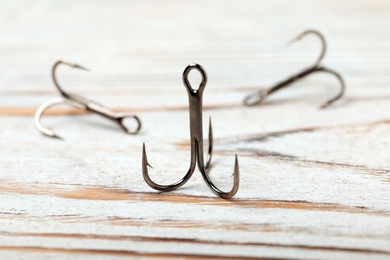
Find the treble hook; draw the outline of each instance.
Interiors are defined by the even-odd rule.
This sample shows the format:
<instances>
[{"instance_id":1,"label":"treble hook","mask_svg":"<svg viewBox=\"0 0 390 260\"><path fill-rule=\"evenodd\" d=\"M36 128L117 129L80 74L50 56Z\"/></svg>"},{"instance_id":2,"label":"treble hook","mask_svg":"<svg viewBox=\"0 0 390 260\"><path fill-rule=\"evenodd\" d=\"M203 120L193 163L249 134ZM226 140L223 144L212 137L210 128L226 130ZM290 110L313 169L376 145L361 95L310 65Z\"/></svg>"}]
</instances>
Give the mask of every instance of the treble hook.
<instances>
[{"instance_id":1,"label":"treble hook","mask_svg":"<svg viewBox=\"0 0 390 260\"><path fill-rule=\"evenodd\" d=\"M186 67L183 73L182 79L188 93L189 101L190 134L191 150L191 158L189 170L183 178L174 184L168 185L160 185L151 180L148 171L148 166L151 167L147 159L145 144L144 142L143 144L142 167L143 177L146 183L151 187L157 190L164 191L172 191L184 185L191 177L194 172L197 163L199 169L205 182L213 192L222 198L228 199L234 196L238 190L239 186L239 169L237 155L235 155L234 176L233 188L228 192L224 192L217 188L208 176L211 161L213 146L213 141L211 119L209 121L209 142L208 157L206 165L204 164L203 145L203 132L202 109L202 100L203 92L207 83L207 75L203 67L198 64L191 64ZM194 69L199 71L202 77L202 80L197 90L193 89L188 79L189 72Z\"/></svg>"},{"instance_id":2,"label":"treble hook","mask_svg":"<svg viewBox=\"0 0 390 260\"><path fill-rule=\"evenodd\" d=\"M298 41L302 39L306 36L310 34L316 35L320 39L322 46L322 50L318 58L314 64L301 72L294 75L285 80L280 82L268 89L263 89L255 93L248 95L244 100L244 105L248 106L252 106L261 104L268 96L282 88L286 87L296 81L316 72L324 72L329 73L333 75L339 80L340 84L340 90L338 94L324 103L320 107L321 109L325 108L342 97L345 91L345 84L343 79L341 75L337 72L333 70L326 67L320 65L321 62L325 55L327 48L326 42L324 36L319 32L315 30L307 30L290 40L287 44L291 44Z\"/></svg>"},{"instance_id":3,"label":"treble hook","mask_svg":"<svg viewBox=\"0 0 390 260\"><path fill-rule=\"evenodd\" d=\"M53 106L62 104L66 104L79 109L95 113L100 115L118 124L126 133L130 134L134 134L138 133L141 128L141 122L139 118L135 115L127 113L121 112L115 112L95 102L82 97L77 95L71 94L65 91L59 84L57 80L56 73L57 67L62 64L67 65L73 68L84 70L88 71L88 69L77 64L73 63L63 60L59 60L53 65L52 70L52 78L55 86L60 93L62 97L53 99L46 102L41 105L37 110L35 114L34 120L35 128L43 134L47 136L62 139L62 138L51 130L45 127L41 123L41 119L44 112L49 108ZM137 124L136 130L131 130L123 124L126 118L131 118L135 120Z\"/></svg>"}]
</instances>

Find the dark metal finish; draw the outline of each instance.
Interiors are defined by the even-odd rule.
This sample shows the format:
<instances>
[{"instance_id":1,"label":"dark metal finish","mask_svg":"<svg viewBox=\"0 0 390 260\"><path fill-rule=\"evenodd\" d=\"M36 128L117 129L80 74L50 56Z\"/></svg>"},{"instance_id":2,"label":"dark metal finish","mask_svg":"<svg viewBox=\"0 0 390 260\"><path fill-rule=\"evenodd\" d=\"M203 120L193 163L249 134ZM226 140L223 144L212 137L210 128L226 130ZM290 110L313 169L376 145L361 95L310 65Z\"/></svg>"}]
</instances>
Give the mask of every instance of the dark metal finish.
<instances>
[{"instance_id":1,"label":"dark metal finish","mask_svg":"<svg viewBox=\"0 0 390 260\"><path fill-rule=\"evenodd\" d=\"M244 99L244 104L247 106L251 106L258 105L264 102L265 98L275 92L283 88L288 86L296 81L316 72L324 72L332 74L339 80L340 84L340 90L338 94L334 97L330 99L320 106L320 108L325 108L336 101L342 97L345 91L345 85L344 81L342 77L339 73L335 71L320 65L321 62L325 55L327 47L326 42L324 36L320 32L313 30L307 30L291 40L289 43L290 44L302 39L307 35L310 34L316 35L321 40L322 46L322 50L316 62L311 66L301 72L294 75L285 80L278 83L272 87L268 89L264 89L249 95Z\"/></svg>"},{"instance_id":2,"label":"dark metal finish","mask_svg":"<svg viewBox=\"0 0 390 260\"><path fill-rule=\"evenodd\" d=\"M34 121L36 127L38 131L47 136L62 139L62 138L51 130L45 127L41 123L41 118L44 112L49 108L56 105L65 104L72 106L79 109L84 110L98 114L118 124L126 133L130 134L134 134L138 133L141 128L141 122L139 118L135 115L127 113L121 112L115 112L93 101L91 101L83 97L68 93L60 86L57 80L56 73L57 67L62 64L70 66L78 69L89 70L77 64L62 60L58 60L53 66L52 71L52 77L54 84L60 93L62 97L51 100L44 103L39 107L35 114ZM125 126L123 121L127 118L135 119L137 126L135 130L131 130Z\"/></svg>"},{"instance_id":3,"label":"dark metal finish","mask_svg":"<svg viewBox=\"0 0 390 260\"><path fill-rule=\"evenodd\" d=\"M211 119L209 121L209 142L208 157L206 166L204 162L203 145L202 100L203 92L207 83L207 75L203 67L197 64L191 64L183 71L183 82L187 90L189 99L190 134L191 148L191 158L189 170L182 179L175 183L170 185L161 185L154 182L150 179L148 172L148 166L150 166L147 159L145 143L143 145L142 168L144 179L149 186L157 190L164 191L172 191L184 185L191 177L194 172L197 163L199 169L206 183L214 193L223 198L228 199L234 196L238 190L239 186L239 171L237 155L235 157L235 163L233 177L234 175L234 181L232 189L228 192L223 192L214 185L208 175L210 168L212 154L213 142ZM192 88L188 80L188 75L192 69L199 71L202 77L202 80L198 89L196 90Z\"/></svg>"}]
</instances>

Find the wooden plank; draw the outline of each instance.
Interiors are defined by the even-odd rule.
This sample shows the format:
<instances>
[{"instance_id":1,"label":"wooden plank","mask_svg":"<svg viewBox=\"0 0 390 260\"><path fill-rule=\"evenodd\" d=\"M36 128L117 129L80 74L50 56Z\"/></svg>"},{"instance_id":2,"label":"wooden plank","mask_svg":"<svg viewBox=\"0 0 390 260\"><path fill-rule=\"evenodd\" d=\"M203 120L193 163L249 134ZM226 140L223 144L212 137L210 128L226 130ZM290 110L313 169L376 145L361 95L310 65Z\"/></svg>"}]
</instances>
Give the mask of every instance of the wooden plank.
<instances>
[{"instance_id":1,"label":"wooden plank","mask_svg":"<svg viewBox=\"0 0 390 260\"><path fill-rule=\"evenodd\" d=\"M245 259L259 258L304 259L390 259L390 204L389 125L390 69L388 65L390 33L386 26L390 23L390 3L386 1L270 1L171 1L92 1L74 2L70 1L4 2L0 4L0 167L0 256L5 259L36 258L104 258ZM207 70L209 81L204 94L204 120L212 116L214 133L214 166L210 176L221 189L229 190L232 181L234 154L238 154L241 176L240 189L232 201L220 199L209 190L198 173L183 187L171 193L158 193L144 183L141 172L142 142L146 143L152 178L158 182L170 183L182 177L189 164L188 98L180 77L186 65L193 62L201 63ZM62 106L52 108L42 121L64 137L64 142L39 135L33 124L34 111L43 102L58 95L50 80L50 66L59 58L71 59L91 69L88 74L63 67L59 72L62 84L71 91L102 103L119 111L130 111L140 116L144 126L140 134L128 136L110 122L96 116ZM274 95L261 107L243 107L241 102L245 95L272 84L315 60L320 45L311 37L284 50L283 43L308 27L320 29L327 38L330 47L323 63L343 73L347 84L346 96L326 110L316 108L337 91L337 81L325 74L314 75ZM190 82L199 81L195 72Z\"/></svg>"}]
</instances>

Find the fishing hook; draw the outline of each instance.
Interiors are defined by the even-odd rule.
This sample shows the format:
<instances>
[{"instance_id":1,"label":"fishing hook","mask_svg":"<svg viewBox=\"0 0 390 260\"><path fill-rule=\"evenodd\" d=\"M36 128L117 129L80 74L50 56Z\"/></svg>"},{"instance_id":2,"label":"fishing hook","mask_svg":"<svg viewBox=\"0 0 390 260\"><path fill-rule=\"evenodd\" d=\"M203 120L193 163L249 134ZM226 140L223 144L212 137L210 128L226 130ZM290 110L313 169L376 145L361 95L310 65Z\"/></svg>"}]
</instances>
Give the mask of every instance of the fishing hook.
<instances>
[{"instance_id":1,"label":"fishing hook","mask_svg":"<svg viewBox=\"0 0 390 260\"><path fill-rule=\"evenodd\" d=\"M315 63L306 69L290 77L285 80L278 83L268 89L263 89L245 97L244 101L244 105L249 106L254 106L263 103L265 99L273 93L283 88L288 86L296 81L316 72L323 72L331 74L335 76L339 80L340 84L340 90L337 95L323 103L320 107L322 109L327 107L342 97L345 91L345 83L341 75L337 72L321 65L321 61L322 61L325 55L327 49L327 45L324 36L319 32L315 30L307 30L292 39L288 43L288 45L292 44L302 39L306 36L310 34L315 35L320 39L322 45L322 49L320 54Z\"/></svg>"},{"instance_id":2,"label":"fishing hook","mask_svg":"<svg viewBox=\"0 0 390 260\"><path fill-rule=\"evenodd\" d=\"M138 133L142 125L140 119L135 115L123 112L115 112L95 102L82 97L77 95L71 94L67 92L62 88L58 82L56 75L56 71L59 65L67 65L73 68L84 70L88 71L88 69L77 64L73 63L63 60L59 60L53 65L52 70L52 78L55 86L60 93L62 97L53 99L46 102L41 105L37 110L34 117L34 122L36 129L45 135L50 137L62 139L61 137L51 130L45 127L41 123L41 119L44 112L49 108L56 105L66 104L81 110L92 112L100 115L118 124L126 133L130 134L134 134ZM128 118L135 119L137 126L135 130L131 130L124 125L124 120Z\"/></svg>"},{"instance_id":3,"label":"fishing hook","mask_svg":"<svg viewBox=\"0 0 390 260\"><path fill-rule=\"evenodd\" d=\"M167 185L161 185L152 181L148 173L148 166L151 167L147 159L145 144L143 142L142 167L143 177L146 183L151 187L157 190L164 191L172 191L182 186L190 179L194 172L197 164L205 182L213 192L222 198L228 199L234 196L238 190L239 186L239 169L237 155L235 155L234 175L233 187L229 192L225 192L216 187L208 175L210 168L213 146L213 140L211 120L209 118L209 142L208 157L206 165L204 164L203 145L203 131L202 108L202 100L203 92L207 83L207 74L203 67L198 64L191 64L186 67L183 73L182 79L188 93L189 101L190 134L191 152L191 157L189 170L182 179L173 184ZM188 79L189 72L194 69L201 73L202 79L198 89L193 89Z\"/></svg>"}]
</instances>

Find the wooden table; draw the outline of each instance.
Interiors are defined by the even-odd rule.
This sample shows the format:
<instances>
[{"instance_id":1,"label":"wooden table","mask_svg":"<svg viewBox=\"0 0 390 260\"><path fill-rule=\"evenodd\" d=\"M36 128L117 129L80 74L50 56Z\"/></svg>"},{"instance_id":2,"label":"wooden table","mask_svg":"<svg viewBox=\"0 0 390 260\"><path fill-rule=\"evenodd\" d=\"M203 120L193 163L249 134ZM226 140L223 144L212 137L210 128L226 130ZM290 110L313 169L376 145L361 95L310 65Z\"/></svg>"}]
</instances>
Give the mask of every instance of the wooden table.
<instances>
[{"instance_id":1,"label":"wooden table","mask_svg":"<svg viewBox=\"0 0 390 260\"><path fill-rule=\"evenodd\" d=\"M282 1L269 1L3 1L0 7L0 258L137 258L211 258L390 259L390 253L390 68L390 1ZM174 192L160 193L147 186L141 175L142 142L147 144L152 179L167 184L183 177L189 165L189 127L187 94L181 79L184 68L194 62L201 64L207 71L209 79L204 95L204 127L206 132L208 117L212 116L214 132L214 160L211 178L223 189L228 190L232 184L234 154L238 154L241 177L240 189L232 201L220 199L209 190L198 171L186 185ZM64 137L64 141L48 138L37 132L33 124L33 115L40 104L59 95L51 82L50 71L52 64L60 58L72 60L91 69L89 73L62 67L59 72L60 81L67 90L92 99L119 111L130 111L140 116L144 126L139 135L127 135L109 121L62 106L50 109L42 122ZM322 110L317 107L338 91L338 81L326 74L316 74L270 97L263 106L243 107L242 98L262 87L267 87L312 63L318 55L320 45L316 37L308 37L288 48L283 47L284 43L307 28L319 29L328 39L328 52L323 63L344 75L347 86L346 95L331 107ZM199 78L194 72L191 76L194 86Z\"/></svg>"}]
</instances>

